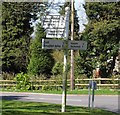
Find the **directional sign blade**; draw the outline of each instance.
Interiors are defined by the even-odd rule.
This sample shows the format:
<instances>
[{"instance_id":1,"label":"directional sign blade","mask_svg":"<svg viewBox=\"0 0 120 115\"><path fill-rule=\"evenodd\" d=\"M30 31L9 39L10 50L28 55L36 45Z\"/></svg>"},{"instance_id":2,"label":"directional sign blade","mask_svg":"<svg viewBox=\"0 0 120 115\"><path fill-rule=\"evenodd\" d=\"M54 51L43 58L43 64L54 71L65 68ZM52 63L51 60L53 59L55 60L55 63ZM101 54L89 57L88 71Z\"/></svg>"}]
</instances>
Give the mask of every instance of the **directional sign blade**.
<instances>
[{"instance_id":1,"label":"directional sign blade","mask_svg":"<svg viewBox=\"0 0 120 115\"><path fill-rule=\"evenodd\" d=\"M64 16L58 15L49 15L44 17L43 16L43 21L42 26L45 28L46 32L46 37L49 38L64 38L65 24L66 19L65 21L66 18Z\"/></svg>"},{"instance_id":2,"label":"directional sign blade","mask_svg":"<svg viewBox=\"0 0 120 115\"><path fill-rule=\"evenodd\" d=\"M64 43L64 41L60 40L46 39L42 39L42 49L63 49Z\"/></svg>"},{"instance_id":3,"label":"directional sign blade","mask_svg":"<svg viewBox=\"0 0 120 115\"><path fill-rule=\"evenodd\" d=\"M68 49L79 50L86 50L87 48L87 42L85 41L68 41Z\"/></svg>"},{"instance_id":4,"label":"directional sign blade","mask_svg":"<svg viewBox=\"0 0 120 115\"><path fill-rule=\"evenodd\" d=\"M50 28L46 30L46 37L49 38L64 38L64 28Z\"/></svg>"}]
</instances>

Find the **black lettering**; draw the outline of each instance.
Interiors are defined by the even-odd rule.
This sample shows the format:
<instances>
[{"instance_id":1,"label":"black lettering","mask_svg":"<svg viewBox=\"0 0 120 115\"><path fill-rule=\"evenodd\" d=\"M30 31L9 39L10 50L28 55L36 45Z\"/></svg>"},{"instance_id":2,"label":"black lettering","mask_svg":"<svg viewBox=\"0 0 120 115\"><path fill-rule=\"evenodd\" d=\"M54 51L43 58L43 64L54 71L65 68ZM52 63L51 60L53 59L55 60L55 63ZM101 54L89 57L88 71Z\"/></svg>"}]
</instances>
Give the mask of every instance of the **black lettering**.
<instances>
[{"instance_id":1,"label":"black lettering","mask_svg":"<svg viewBox=\"0 0 120 115\"><path fill-rule=\"evenodd\" d=\"M61 47L61 45L55 45L55 47Z\"/></svg>"},{"instance_id":2,"label":"black lettering","mask_svg":"<svg viewBox=\"0 0 120 115\"><path fill-rule=\"evenodd\" d=\"M45 45L45 47L54 47L54 45Z\"/></svg>"}]
</instances>

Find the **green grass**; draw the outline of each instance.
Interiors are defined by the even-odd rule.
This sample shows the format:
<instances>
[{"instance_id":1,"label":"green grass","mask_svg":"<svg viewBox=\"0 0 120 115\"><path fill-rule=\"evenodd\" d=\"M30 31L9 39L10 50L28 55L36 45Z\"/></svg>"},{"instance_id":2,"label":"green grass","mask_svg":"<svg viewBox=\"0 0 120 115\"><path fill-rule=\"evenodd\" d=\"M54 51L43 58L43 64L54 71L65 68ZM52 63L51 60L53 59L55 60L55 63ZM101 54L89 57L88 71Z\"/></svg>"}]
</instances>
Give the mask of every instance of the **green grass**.
<instances>
[{"instance_id":1,"label":"green grass","mask_svg":"<svg viewBox=\"0 0 120 115\"><path fill-rule=\"evenodd\" d=\"M13 101L9 101L3 100L2 103L2 115L116 115L116 113L109 112L104 110L98 109L93 109L91 110L85 107L67 106L66 108L66 112L65 113L61 113L61 105L56 104L52 104L37 102L27 102Z\"/></svg>"},{"instance_id":2,"label":"green grass","mask_svg":"<svg viewBox=\"0 0 120 115\"><path fill-rule=\"evenodd\" d=\"M62 94L62 91L52 90L44 91L46 90L27 90L29 91L25 90L16 90L8 89L4 89L1 91L15 92L26 92L39 93L44 93L57 94ZM98 90L95 90L95 95L118 95L119 91L118 93L118 90L103 89L102 89ZM88 89L80 89L82 90L78 89L80 90L75 90L71 91L69 90L68 89L67 94L74 94L85 95L83 94L87 95L88 93Z\"/></svg>"}]
</instances>

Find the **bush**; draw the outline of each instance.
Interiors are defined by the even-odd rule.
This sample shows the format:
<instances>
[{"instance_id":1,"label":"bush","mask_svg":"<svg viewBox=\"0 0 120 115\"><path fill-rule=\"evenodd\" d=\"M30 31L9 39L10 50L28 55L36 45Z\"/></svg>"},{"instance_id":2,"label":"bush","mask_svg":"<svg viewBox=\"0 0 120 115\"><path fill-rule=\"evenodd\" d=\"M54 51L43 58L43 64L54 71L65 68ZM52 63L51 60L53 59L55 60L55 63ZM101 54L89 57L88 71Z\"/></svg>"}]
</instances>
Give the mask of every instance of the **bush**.
<instances>
[{"instance_id":1,"label":"bush","mask_svg":"<svg viewBox=\"0 0 120 115\"><path fill-rule=\"evenodd\" d=\"M15 76L15 75L16 74L12 73L3 72L1 78L4 80L13 80Z\"/></svg>"},{"instance_id":2,"label":"bush","mask_svg":"<svg viewBox=\"0 0 120 115\"><path fill-rule=\"evenodd\" d=\"M39 56L32 56L30 62L29 66L28 67L28 72L34 75L46 74L50 74L51 72L51 68L52 68L54 64L54 60L53 60L51 55L44 51L40 51L42 52L38 52L40 53Z\"/></svg>"},{"instance_id":3,"label":"bush","mask_svg":"<svg viewBox=\"0 0 120 115\"><path fill-rule=\"evenodd\" d=\"M18 74L17 74L14 79L16 80L16 88L18 89L27 90L31 88L30 78L28 74L24 74L23 72Z\"/></svg>"},{"instance_id":4,"label":"bush","mask_svg":"<svg viewBox=\"0 0 120 115\"><path fill-rule=\"evenodd\" d=\"M92 61L86 59L86 60L79 56L75 58L75 65L76 63L75 70L75 76L84 75L86 75L89 79L91 75L92 77L92 72L94 68L91 66L93 65Z\"/></svg>"},{"instance_id":5,"label":"bush","mask_svg":"<svg viewBox=\"0 0 120 115\"><path fill-rule=\"evenodd\" d=\"M58 75L63 73L63 63L58 62L56 63L55 64L52 70L53 75Z\"/></svg>"}]
</instances>

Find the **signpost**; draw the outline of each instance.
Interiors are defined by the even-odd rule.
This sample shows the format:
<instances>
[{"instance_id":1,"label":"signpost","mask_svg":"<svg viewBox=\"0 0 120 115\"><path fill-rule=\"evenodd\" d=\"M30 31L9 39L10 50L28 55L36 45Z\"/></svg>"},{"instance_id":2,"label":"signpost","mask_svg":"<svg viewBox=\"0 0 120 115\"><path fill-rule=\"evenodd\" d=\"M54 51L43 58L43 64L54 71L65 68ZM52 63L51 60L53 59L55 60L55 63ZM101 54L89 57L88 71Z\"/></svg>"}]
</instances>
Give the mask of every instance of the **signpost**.
<instances>
[{"instance_id":1,"label":"signpost","mask_svg":"<svg viewBox=\"0 0 120 115\"><path fill-rule=\"evenodd\" d=\"M87 42L85 41L72 41L68 40L68 38L63 39L65 40L60 40L46 39L42 39L42 48L45 49L63 49L64 51L64 61L63 76L63 86L62 101L62 112L65 112L66 106L66 97L67 83L67 61L68 51L69 49L78 50L86 50L87 48Z\"/></svg>"},{"instance_id":2,"label":"signpost","mask_svg":"<svg viewBox=\"0 0 120 115\"><path fill-rule=\"evenodd\" d=\"M92 79L90 82L89 80L88 93L88 108L90 108L91 102L91 87L92 89L92 109L94 106L94 92L97 88L97 86L96 81L95 83Z\"/></svg>"},{"instance_id":3,"label":"signpost","mask_svg":"<svg viewBox=\"0 0 120 115\"><path fill-rule=\"evenodd\" d=\"M42 24L43 26L46 30L46 37L49 38L64 38L64 42L62 41L50 40L52 41L48 40L44 40L43 38L42 43L42 48L49 49L61 49L62 47L62 50L64 46L65 47L64 50L64 61L63 76L63 85L62 100L62 112L65 112L66 108L66 91L67 87L66 89L67 85L67 61L68 51L68 47L66 47L68 42L69 30L69 16L70 10L69 12L69 7L66 7L65 12L66 10L65 17L64 16L56 15L50 15L43 18L43 24Z\"/></svg>"},{"instance_id":4,"label":"signpost","mask_svg":"<svg viewBox=\"0 0 120 115\"><path fill-rule=\"evenodd\" d=\"M66 99L67 83L67 71L68 73L67 64L68 50L71 49L76 50L80 49L82 50L86 50L87 46L87 42L83 41L72 41L68 40L69 32L69 16L70 10L69 12L69 7L65 7L67 8L64 10L66 10L65 17L59 15L55 15L45 16L47 17L42 19L44 19L43 26L46 30L46 37L49 38L64 38L64 40L60 40L46 39L42 39L42 48L45 49L63 49L64 51L64 60L63 77L63 84L62 101L62 112L65 112L66 110Z\"/></svg>"}]
</instances>

